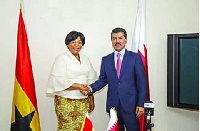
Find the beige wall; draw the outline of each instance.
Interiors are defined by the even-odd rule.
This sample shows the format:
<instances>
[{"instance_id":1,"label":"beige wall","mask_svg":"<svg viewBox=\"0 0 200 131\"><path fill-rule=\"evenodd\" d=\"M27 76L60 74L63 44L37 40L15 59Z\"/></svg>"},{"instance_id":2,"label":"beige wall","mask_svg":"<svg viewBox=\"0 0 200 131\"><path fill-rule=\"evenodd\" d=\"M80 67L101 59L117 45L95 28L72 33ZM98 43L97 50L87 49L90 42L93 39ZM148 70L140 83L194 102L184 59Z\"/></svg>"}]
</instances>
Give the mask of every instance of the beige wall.
<instances>
[{"instance_id":1,"label":"beige wall","mask_svg":"<svg viewBox=\"0 0 200 131\"><path fill-rule=\"evenodd\" d=\"M137 6L137 0L88 0L61 0L57 1L49 0L37 0L33 1L25 1L25 19L28 33L31 56L36 88L41 125L42 131L55 131L57 122L54 110L53 99L45 97L47 81L50 69L55 57L61 52L65 51L64 39L67 33L72 30L77 30L83 32L86 37L86 44L83 51L90 59L96 71L99 73L101 57L113 51L111 46L110 35L111 30L117 26L126 28L128 35L128 43L127 48L130 49L133 30L136 16ZM147 39L149 66L149 75L151 95L151 99L155 105L155 116L152 117L152 121L155 125L152 131L198 131L199 127L199 121L198 112L187 111L179 109L173 109L166 106L167 100L167 33L182 33L199 32L199 0L146 0L146 23ZM10 129L11 109L13 91L16 53L16 42L19 7L19 1L7 0L0 0L0 61L0 81L1 85L0 110L0 131L7 131ZM96 131L105 131L108 123L108 116L105 112L106 88L96 94L95 99L96 105L95 110L91 115Z\"/></svg>"}]
</instances>

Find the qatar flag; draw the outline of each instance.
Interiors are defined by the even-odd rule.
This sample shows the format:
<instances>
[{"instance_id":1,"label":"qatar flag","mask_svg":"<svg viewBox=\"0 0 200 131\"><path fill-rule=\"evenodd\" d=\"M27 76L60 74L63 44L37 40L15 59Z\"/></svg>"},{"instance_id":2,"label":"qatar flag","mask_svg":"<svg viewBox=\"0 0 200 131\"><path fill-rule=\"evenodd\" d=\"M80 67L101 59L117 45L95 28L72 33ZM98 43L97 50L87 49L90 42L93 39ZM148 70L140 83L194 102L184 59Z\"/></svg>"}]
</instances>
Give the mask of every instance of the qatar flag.
<instances>
[{"instance_id":1,"label":"qatar flag","mask_svg":"<svg viewBox=\"0 0 200 131\"><path fill-rule=\"evenodd\" d=\"M135 23L135 27L132 40L132 51L134 52L138 52L140 55L142 59L144 67L145 67L145 71L148 82L147 83L147 100L150 100L149 86L148 73L148 68L147 45L146 37L145 26L145 0L138 0L138 5L136 21ZM146 126L146 119L144 115L143 114L140 118L140 131L146 131L145 124Z\"/></svg>"},{"instance_id":2,"label":"qatar flag","mask_svg":"<svg viewBox=\"0 0 200 131\"><path fill-rule=\"evenodd\" d=\"M107 131L119 131L119 127L118 123L117 112L115 109L116 108L111 108L110 111L110 118L109 123L107 129Z\"/></svg>"}]
</instances>

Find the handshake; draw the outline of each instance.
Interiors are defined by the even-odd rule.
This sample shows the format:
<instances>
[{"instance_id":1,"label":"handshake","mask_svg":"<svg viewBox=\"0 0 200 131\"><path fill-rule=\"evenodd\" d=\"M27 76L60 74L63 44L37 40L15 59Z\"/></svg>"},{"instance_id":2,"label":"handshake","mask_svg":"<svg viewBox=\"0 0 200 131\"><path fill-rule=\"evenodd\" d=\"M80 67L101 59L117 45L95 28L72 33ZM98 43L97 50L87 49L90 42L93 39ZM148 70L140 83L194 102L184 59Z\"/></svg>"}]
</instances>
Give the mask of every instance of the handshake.
<instances>
[{"instance_id":1,"label":"handshake","mask_svg":"<svg viewBox=\"0 0 200 131\"><path fill-rule=\"evenodd\" d=\"M91 92L91 87L89 85L85 84L80 84L79 89L82 94L85 95L85 96L90 94Z\"/></svg>"}]
</instances>

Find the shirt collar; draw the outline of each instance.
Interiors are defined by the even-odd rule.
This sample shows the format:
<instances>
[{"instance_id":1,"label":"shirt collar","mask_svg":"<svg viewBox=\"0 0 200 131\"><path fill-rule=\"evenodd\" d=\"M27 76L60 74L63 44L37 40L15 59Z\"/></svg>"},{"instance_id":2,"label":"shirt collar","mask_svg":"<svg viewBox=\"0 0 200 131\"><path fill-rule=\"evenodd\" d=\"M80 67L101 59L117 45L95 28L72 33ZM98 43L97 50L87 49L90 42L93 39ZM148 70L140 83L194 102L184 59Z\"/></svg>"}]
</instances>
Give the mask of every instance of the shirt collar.
<instances>
[{"instance_id":1,"label":"shirt collar","mask_svg":"<svg viewBox=\"0 0 200 131\"><path fill-rule=\"evenodd\" d=\"M119 52L118 51L114 51L114 55L116 56L118 52L119 53L121 54L121 57L123 57L125 53L125 48L123 49Z\"/></svg>"}]
</instances>

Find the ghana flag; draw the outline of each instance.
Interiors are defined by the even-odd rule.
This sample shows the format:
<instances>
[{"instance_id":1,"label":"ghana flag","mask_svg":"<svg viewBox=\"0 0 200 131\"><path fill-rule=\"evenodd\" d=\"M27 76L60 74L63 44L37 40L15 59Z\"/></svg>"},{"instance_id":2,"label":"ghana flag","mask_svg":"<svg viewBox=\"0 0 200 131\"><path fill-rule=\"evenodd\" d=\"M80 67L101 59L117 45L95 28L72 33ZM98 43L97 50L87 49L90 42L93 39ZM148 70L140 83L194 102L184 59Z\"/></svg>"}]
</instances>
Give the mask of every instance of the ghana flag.
<instances>
[{"instance_id":1,"label":"ghana flag","mask_svg":"<svg viewBox=\"0 0 200 131\"><path fill-rule=\"evenodd\" d=\"M91 120L88 114L88 112L85 117L84 121L82 125L82 127L80 131L95 131Z\"/></svg>"},{"instance_id":2,"label":"ghana flag","mask_svg":"<svg viewBox=\"0 0 200 131\"><path fill-rule=\"evenodd\" d=\"M14 92L13 97L12 110L11 127L11 131L40 131L40 124L36 98L35 89L34 79L33 77L32 68L29 49L28 44L28 40L27 36L24 22L22 14L22 8L20 4L20 10L18 26L17 45L16 67L15 74Z\"/></svg>"}]
</instances>

